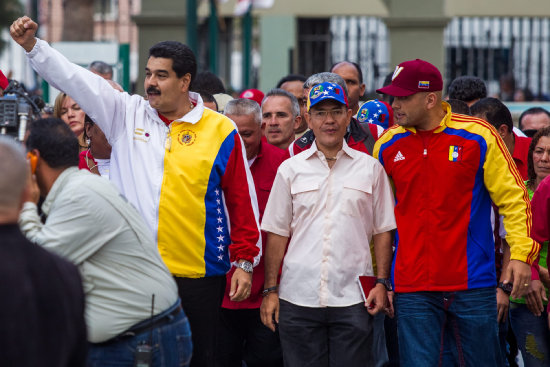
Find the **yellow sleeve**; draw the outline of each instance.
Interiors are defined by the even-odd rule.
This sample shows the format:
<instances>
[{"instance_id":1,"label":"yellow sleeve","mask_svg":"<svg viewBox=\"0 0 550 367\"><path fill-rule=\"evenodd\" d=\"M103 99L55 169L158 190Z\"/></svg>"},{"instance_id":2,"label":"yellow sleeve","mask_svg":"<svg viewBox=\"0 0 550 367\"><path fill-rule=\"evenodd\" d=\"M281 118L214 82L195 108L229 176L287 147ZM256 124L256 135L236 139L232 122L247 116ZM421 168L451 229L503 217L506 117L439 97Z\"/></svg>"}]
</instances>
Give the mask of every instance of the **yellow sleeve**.
<instances>
[{"instance_id":1,"label":"yellow sleeve","mask_svg":"<svg viewBox=\"0 0 550 367\"><path fill-rule=\"evenodd\" d=\"M493 127L484 121L480 124L487 128L481 133L487 144L487 148L484 165L484 182L492 200L499 210L499 214L503 216L504 227L507 233L506 240L510 246L511 254L511 260L519 260L530 264L537 258L540 247L538 243L530 238L532 219L529 197L522 178L509 152L504 143Z\"/></svg>"}]
</instances>

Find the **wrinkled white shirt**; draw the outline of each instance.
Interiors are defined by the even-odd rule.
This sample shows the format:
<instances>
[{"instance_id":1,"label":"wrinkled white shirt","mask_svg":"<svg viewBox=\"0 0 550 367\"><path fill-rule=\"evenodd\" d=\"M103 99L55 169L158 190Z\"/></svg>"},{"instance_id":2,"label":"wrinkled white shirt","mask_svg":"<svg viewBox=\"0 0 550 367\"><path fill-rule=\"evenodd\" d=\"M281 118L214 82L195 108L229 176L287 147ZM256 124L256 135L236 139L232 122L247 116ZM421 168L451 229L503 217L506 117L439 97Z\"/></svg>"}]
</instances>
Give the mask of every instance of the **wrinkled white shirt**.
<instances>
[{"instance_id":1,"label":"wrinkled white shirt","mask_svg":"<svg viewBox=\"0 0 550 367\"><path fill-rule=\"evenodd\" d=\"M121 333L137 323L148 319L151 314L151 297L155 294L155 314L163 312L177 301L178 295L175 282L161 258L151 234L137 210L124 199L107 179L73 167L65 170L56 180L41 207L47 218L45 224L41 224L35 203L25 203L19 219L21 230L30 241L34 242L76 264L81 273L86 300L85 316L88 329L88 341L95 343L105 341Z\"/></svg>"},{"instance_id":2,"label":"wrinkled white shirt","mask_svg":"<svg viewBox=\"0 0 550 367\"><path fill-rule=\"evenodd\" d=\"M349 148L345 142L342 149L338 152L335 164L330 169L323 153L318 150L315 141L311 148L283 162L278 170L263 217L262 230L291 238L284 260L279 292L280 298L297 305L308 307L341 307L353 305L363 301L357 281L358 275L373 275L372 261L369 244L374 234L386 232L396 228L394 213L394 199L389 180L381 164L375 159L364 153Z\"/></svg>"}]
</instances>

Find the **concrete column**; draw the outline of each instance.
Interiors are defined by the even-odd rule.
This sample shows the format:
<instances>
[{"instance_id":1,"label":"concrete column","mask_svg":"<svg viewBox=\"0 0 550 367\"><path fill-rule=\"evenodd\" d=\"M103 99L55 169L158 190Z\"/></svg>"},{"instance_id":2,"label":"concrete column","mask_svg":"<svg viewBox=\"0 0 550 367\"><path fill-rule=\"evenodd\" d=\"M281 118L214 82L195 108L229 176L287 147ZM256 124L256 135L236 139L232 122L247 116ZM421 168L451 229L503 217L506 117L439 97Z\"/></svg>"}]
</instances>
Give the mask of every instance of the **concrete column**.
<instances>
[{"instance_id":1,"label":"concrete column","mask_svg":"<svg viewBox=\"0 0 550 367\"><path fill-rule=\"evenodd\" d=\"M390 15L384 19L389 31L390 41L390 72L395 66L404 61L419 58L428 61L436 66L444 75L445 57L443 41L445 27L451 18L445 15L445 1L435 0L412 1L408 0L385 0Z\"/></svg>"},{"instance_id":2,"label":"concrete column","mask_svg":"<svg viewBox=\"0 0 550 367\"><path fill-rule=\"evenodd\" d=\"M270 16L266 15L260 17L259 21L260 25L260 46L261 64L259 74L259 89L266 92L275 87L276 83L283 77L290 73L291 63L295 61L290 59L290 51L294 49L294 57L296 57L297 42L296 25L297 19L293 16Z\"/></svg>"},{"instance_id":3,"label":"concrete column","mask_svg":"<svg viewBox=\"0 0 550 367\"><path fill-rule=\"evenodd\" d=\"M138 51L139 55L138 68L137 93L143 94L143 89L144 71L147 61L149 48L156 43L161 41L170 40L186 43L186 0L158 0L154 1L142 1L142 8L140 14L132 16L138 28L138 42L139 46Z\"/></svg>"}]
</instances>

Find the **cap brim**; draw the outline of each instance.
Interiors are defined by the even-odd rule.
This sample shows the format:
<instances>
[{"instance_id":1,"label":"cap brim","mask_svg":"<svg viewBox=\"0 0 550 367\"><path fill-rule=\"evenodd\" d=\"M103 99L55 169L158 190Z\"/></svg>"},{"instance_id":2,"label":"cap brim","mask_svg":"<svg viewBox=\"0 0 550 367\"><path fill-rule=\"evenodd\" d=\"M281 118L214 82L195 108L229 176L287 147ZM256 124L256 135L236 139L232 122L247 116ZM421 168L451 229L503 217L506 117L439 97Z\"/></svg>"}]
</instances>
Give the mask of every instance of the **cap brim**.
<instances>
[{"instance_id":1,"label":"cap brim","mask_svg":"<svg viewBox=\"0 0 550 367\"><path fill-rule=\"evenodd\" d=\"M393 85L389 85L385 87L384 87L375 91L380 94L385 94L396 97L404 97L409 96L418 92L417 90L413 91L406 89Z\"/></svg>"},{"instance_id":2,"label":"cap brim","mask_svg":"<svg viewBox=\"0 0 550 367\"><path fill-rule=\"evenodd\" d=\"M348 107L348 104L345 103L336 98L330 97L324 97L326 98L321 98L317 99L314 103L310 104L307 111L309 112L310 109L315 106L323 102L328 101L334 101L339 103L347 107Z\"/></svg>"}]
</instances>

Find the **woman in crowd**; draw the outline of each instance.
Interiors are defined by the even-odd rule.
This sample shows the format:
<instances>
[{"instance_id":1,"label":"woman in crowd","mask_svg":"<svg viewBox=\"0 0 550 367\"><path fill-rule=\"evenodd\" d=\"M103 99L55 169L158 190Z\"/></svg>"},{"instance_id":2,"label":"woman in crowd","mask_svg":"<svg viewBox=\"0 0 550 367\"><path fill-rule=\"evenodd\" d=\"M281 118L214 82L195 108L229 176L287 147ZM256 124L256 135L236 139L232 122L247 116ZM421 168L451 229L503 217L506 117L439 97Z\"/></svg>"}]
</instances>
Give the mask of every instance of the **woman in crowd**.
<instances>
[{"instance_id":1,"label":"woman in crowd","mask_svg":"<svg viewBox=\"0 0 550 367\"><path fill-rule=\"evenodd\" d=\"M511 299L510 308L510 321L522 355L525 367L550 366L550 332L548 328L548 314L539 303L540 298L534 296L539 293L545 288L546 299L548 295L548 290L550 283L548 269L544 267L547 263L548 242L544 242L541 247L539 263L540 267L539 274L540 280L532 280L527 298L517 299ZM528 179L525 183L531 200L540 182L550 174L550 126L538 131L533 138L528 153ZM543 300L545 305L548 302Z\"/></svg>"},{"instance_id":2,"label":"woman in crowd","mask_svg":"<svg viewBox=\"0 0 550 367\"><path fill-rule=\"evenodd\" d=\"M78 139L80 147L80 153L88 148L83 135L84 131L85 113L75 101L71 97L64 93L60 93L57 97L54 104L54 117L61 118L71 129Z\"/></svg>"}]
</instances>

